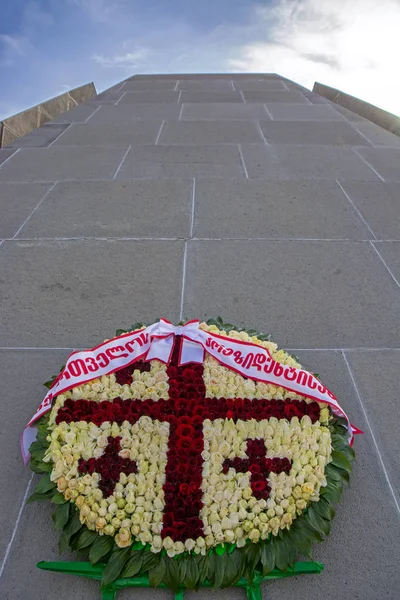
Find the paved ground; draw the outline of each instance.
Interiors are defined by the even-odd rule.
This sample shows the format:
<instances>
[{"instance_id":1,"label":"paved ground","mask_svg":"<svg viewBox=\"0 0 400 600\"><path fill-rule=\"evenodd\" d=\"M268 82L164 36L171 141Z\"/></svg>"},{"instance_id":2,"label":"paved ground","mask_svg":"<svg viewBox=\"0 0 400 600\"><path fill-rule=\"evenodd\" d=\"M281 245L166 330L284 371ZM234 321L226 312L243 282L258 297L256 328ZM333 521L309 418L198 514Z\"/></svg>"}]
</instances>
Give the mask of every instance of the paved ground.
<instances>
[{"instance_id":1,"label":"paved ground","mask_svg":"<svg viewBox=\"0 0 400 600\"><path fill-rule=\"evenodd\" d=\"M39 572L34 566L39 559L57 559L57 544L48 506L23 504L34 483L28 469L23 467L19 452L19 434L45 393L40 383L55 373L72 348L92 346L120 326L164 316L176 322L181 318L223 316L230 321L271 332L279 344L296 351L307 366L320 373L365 435L356 439L357 460L351 486L345 493L329 540L315 549L315 559L325 562L324 574L264 585L265 599L397 599L400 585L398 563L400 549L398 431L400 420L399 386L400 176L400 139L295 84L275 76L137 76L64 115L0 152L1 235L4 239L0 253L3 294L1 433L0 437L1 525L0 530L1 600L98 599L98 587L82 580ZM141 591L140 598L168 598L167 592ZM218 592L219 599L242 598L242 591ZM201 591L196 598L211 597L211 592Z\"/></svg>"}]
</instances>

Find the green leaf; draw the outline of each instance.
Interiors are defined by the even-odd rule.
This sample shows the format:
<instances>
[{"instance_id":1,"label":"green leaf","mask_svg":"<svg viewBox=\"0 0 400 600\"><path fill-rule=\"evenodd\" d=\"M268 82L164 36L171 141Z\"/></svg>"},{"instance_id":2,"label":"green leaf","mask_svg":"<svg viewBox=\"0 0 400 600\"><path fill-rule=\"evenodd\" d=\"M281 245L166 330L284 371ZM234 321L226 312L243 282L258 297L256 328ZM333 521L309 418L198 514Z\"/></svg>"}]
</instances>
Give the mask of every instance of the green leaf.
<instances>
[{"instance_id":1,"label":"green leaf","mask_svg":"<svg viewBox=\"0 0 400 600\"><path fill-rule=\"evenodd\" d=\"M82 527L82 525L78 516L78 512L74 512L63 529L63 535L64 535L69 545L71 537L79 531Z\"/></svg>"},{"instance_id":2,"label":"green leaf","mask_svg":"<svg viewBox=\"0 0 400 600\"><path fill-rule=\"evenodd\" d=\"M331 503L338 503L341 497L342 489L342 484L338 482L334 482L336 483L334 484L329 485L321 490L320 495L325 498Z\"/></svg>"},{"instance_id":3,"label":"green leaf","mask_svg":"<svg viewBox=\"0 0 400 600\"><path fill-rule=\"evenodd\" d=\"M101 536L99 535L95 541L94 541L89 553L89 560L92 565L96 563L103 557L109 553L112 549L114 545L114 537L106 535Z\"/></svg>"},{"instance_id":4,"label":"green leaf","mask_svg":"<svg viewBox=\"0 0 400 600\"><path fill-rule=\"evenodd\" d=\"M226 545L222 544L218 544L214 549L215 553L221 556L226 553L227 549Z\"/></svg>"},{"instance_id":5,"label":"green leaf","mask_svg":"<svg viewBox=\"0 0 400 600\"><path fill-rule=\"evenodd\" d=\"M195 589L199 576L199 570L196 562L193 558L193 556L189 556L184 562L186 563L186 568L184 577L181 577L181 580L185 588L191 589Z\"/></svg>"},{"instance_id":6,"label":"green leaf","mask_svg":"<svg viewBox=\"0 0 400 600\"><path fill-rule=\"evenodd\" d=\"M103 572L102 577L102 587L103 587L116 580L119 576L123 570L125 565L127 562L130 555L130 548L126 548L120 551L120 549L112 553L108 562Z\"/></svg>"},{"instance_id":7,"label":"green leaf","mask_svg":"<svg viewBox=\"0 0 400 600\"><path fill-rule=\"evenodd\" d=\"M142 552L143 555L143 559L141 571L143 573L156 566L160 560L161 556L160 553L156 553L149 551L145 551L147 552Z\"/></svg>"},{"instance_id":8,"label":"green leaf","mask_svg":"<svg viewBox=\"0 0 400 600\"><path fill-rule=\"evenodd\" d=\"M275 565L275 555L274 548L273 544L267 542L263 544L261 552L261 562L263 570L262 571L263 575L266 575L274 569Z\"/></svg>"},{"instance_id":9,"label":"green leaf","mask_svg":"<svg viewBox=\"0 0 400 600\"><path fill-rule=\"evenodd\" d=\"M174 592L178 592L180 587L179 574L179 569L178 562L170 558L171 559L165 559L166 567L166 572L164 578L164 582L167 587L171 588Z\"/></svg>"},{"instance_id":10,"label":"green leaf","mask_svg":"<svg viewBox=\"0 0 400 600\"><path fill-rule=\"evenodd\" d=\"M70 502L66 502L63 504L58 505L52 515L54 526L56 530L62 529L66 524L69 518L70 514Z\"/></svg>"},{"instance_id":11,"label":"green leaf","mask_svg":"<svg viewBox=\"0 0 400 600\"><path fill-rule=\"evenodd\" d=\"M69 505L69 503L65 498L60 492L57 492L56 494L51 497L51 501L53 504L60 505L68 503Z\"/></svg>"},{"instance_id":12,"label":"green leaf","mask_svg":"<svg viewBox=\"0 0 400 600\"><path fill-rule=\"evenodd\" d=\"M52 492L50 489L48 492L42 493L38 493L34 492L29 498L28 497L27 504L33 503L31 502L37 501L50 500L52 496Z\"/></svg>"},{"instance_id":13,"label":"green leaf","mask_svg":"<svg viewBox=\"0 0 400 600\"><path fill-rule=\"evenodd\" d=\"M249 582L253 582L254 572L260 559L260 549L259 544L249 543L245 550L245 566L244 575Z\"/></svg>"},{"instance_id":14,"label":"green leaf","mask_svg":"<svg viewBox=\"0 0 400 600\"><path fill-rule=\"evenodd\" d=\"M197 555L195 558L198 570L198 579L195 590L196 589L198 589L200 584L208 578L209 562L209 558L206 554L206 556L201 555Z\"/></svg>"},{"instance_id":15,"label":"green leaf","mask_svg":"<svg viewBox=\"0 0 400 600\"><path fill-rule=\"evenodd\" d=\"M59 554L61 555L69 549L69 539L66 537L64 533L60 536L59 540L58 545Z\"/></svg>"},{"instance_id":16,"label":"green leaf","mask_svg":"<svg viewBox=\"0 0 400 600\"><path fill-rule=\"evenodd\" d=\"M149 582L152 587L158 587L163 580L166 574L167 568L164 558L162 558L157 565L151 568L148 572L148 576Z\"/></svg>"},{"instance_id":17,"label":"green leaf","mask_svg":"<svg viewBox=\"0 0 400 600\"><path fill-rule=\"evenodd\" d=\"M71 538L70 545L73 550L81 550L91 545L95 540L99 534L86 528L82 528L80 531Z\"/></svg>"},{"instance_id":18,"label":"green leaf","mask_svg":"<svg viewBox=\"0 0 400 600\"><path fill-rule=\"evenodd\" d=\"M138 551L140 552L133 552L130 557L127 561L125 565L124 569L122 573L122 577L127 578L133 577L139 573L142 569L143 559L143 554L145 553Z\"/></svg>"},{"instance_id":19,"label":"green leaf","mask_svg":"<svg viewBox=\"0 0 400 600\"><path fill-rule=\"evenodd\" d=\"M332 464L339 468L344 470L348 473L352 473L352 467L351 463L347 457L346 456L344 452L337 451L333 451L332 456Z\"/></svg>"},{"instance_id":20,"label":"green leaf","mask_svg":"<svg viewBox=\"0 0 400 600\"><path fill-rule=\"evenodd\" d=\"M241 554L238 552L236 552L231 555L226 555L226 559L224 578L222 584L223 587L228 587L239 580L241 576L242 569L242 565Z\"/></svg>"},{"instance_id":21,"label":"green leaf","mask_svg":"<svg viewBox=\"0 0 400 600\"><path fill-rule=\"evenodd\" d=\"M214 569L213 586L216 590L221 587L225 577L227 565L230 559L229 554L224 554L220 556L215 554L213 558L214 562Z\"/></svg>"},{"instance_id":22,"label":"green leaf","mask_svg":"<svg viewBox=\"0 0 400 600\"><path fill-rule=\"evenodd\" d=\"M321 517L315 510L312 506L310 506L307 513L308 519L313 528L321 534L328 535L330 530L330 523Z\"/></svg>"},{"instance_id":23,"label":"green leaf","mask_svg":"<svg viewBox=\"0 0 400 600\"><path fill-rule=\"evenodd\" d=\"M315 503L313 503L313 507L316 512L323 518L329 521L331 521L333 518L335 514L335 510L328 500L323 497L321 497L319 501Z\"/></svg>"},{"instance_id":24,"label":"green leaf","mask_svg":"<svg viewBox=\"0 0 400 600\"><path fill-rule=\"evenodd\" d=\"M41 493L45 493L51 491L52 491L56 488L56 484L50 480L50 479L49 475L44 475L39 481L35 487L35 492L40 494Z\"/></svg>"}]
</instances>

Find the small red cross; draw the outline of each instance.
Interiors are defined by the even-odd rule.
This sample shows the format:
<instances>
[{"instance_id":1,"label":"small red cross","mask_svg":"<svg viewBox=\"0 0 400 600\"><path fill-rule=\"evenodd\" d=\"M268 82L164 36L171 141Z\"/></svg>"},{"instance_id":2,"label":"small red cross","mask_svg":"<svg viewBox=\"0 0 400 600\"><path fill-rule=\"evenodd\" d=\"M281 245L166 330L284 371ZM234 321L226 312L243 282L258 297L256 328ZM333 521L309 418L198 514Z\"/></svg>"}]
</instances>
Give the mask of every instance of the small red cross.
<instances>
[{"instance_id":1,"label":"small red cross","mask_svg":"<svg viewBox=\"0 0 400 600\"><path fill-rule=\"evenodd\" d=\"M223 464L223 473L228 473L229 468L233 468L237 472L245 473L250 471L250 485L254 496L258 499L268 499L271 489L267 478L269 473L273 472L278 474L284 472L288 474L291 469L291 461L287 458L267 458L266 455L267 450L263 439L247 439L247 459L242 459L237 457L233 459L226 459Z\"/></svg>"}]
</instances>

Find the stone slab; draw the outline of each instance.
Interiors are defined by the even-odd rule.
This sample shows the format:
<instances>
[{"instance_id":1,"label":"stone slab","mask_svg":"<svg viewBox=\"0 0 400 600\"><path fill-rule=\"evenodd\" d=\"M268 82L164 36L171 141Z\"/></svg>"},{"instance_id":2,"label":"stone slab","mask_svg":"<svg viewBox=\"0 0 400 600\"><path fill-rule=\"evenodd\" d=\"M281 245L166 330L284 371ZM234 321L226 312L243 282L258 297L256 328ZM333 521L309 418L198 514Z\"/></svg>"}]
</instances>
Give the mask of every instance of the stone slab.
<instances>
[{"instance_id":1,"label":"stone slab","mask_svg":"<svg viewBox=\"0 0 400 600\"><path fill-rule=\"evenodd\" d=\"M220 91L182 91L179 102L183 103L220 103L218 102L227 103L243 103L243 99L240 92L231 90L226 92Z\"/></svg>"},{"instance_id":2,"label":"stone slab","mask_svg":"<svg viewBox=\"0 0 400 600\"><path fill-rule=\"evenodd\" d=\"M330 106L331 102L326 98L325 98L314 92L303 90L302 92L303 94L311 103L316 104L329 104Z\"/></svg>"},{"instance_id":3,"label":"stone slab","mask_svg":"<svg viewBox=\"0 0 400 600\"><path fill-rule=\"evenodd\" d=\"M343 187L362 215L366 220L378 239L400 239L400 221L399 217L400 205L400 183L382 182L372 182L368 183L358 182L343 182Z\"/></svg>"},{"instance_id":4,"label":"stone slab","mask_svg":"<svg viewBox=\"0 0 400 600\"><path fill-rule=\"evenodd\" d=\"M366 146L370 143L356 131L350 124L345 122L325 121L321 121L309 122L304 120L296 121L280 121L270 120L268 121L261 121L260 125L267 142L279 144L297 144L301 145L305 144L330 145L343 146L347 145L352 146ZM310 108L326 108L314 106Z\"/></svg>"},{"instance_id":5,"label":"stone slab","mask_svg":"<svg viewBox=\"0 0 400 600\"><path fill-rule=\"evenodd\" d=\"M271 114L273 119L277 121L344 121L344 118L331 107L323 104L319 105L315 104L311 105L301 104L290 104L268 103L267 106L268 110ZM307 125L311 129L314 127L314 123Z\"/></svg>"},{"instance_id":6,"label":"stone slab","mask_svg":"<svg viewBox=\"0 0 400 600\"><path fill-rule=\"evenodd\" d=\"M389 147L400 148L400 136L394 134L371 122L365 121L353 121L353 127L363 135L372 145L377 146L385 146Z\"/></svg>"},{"instance_id":7,"label":"stone slab","mask_svg":"<svg viewBox=\"0 0 400 600\"><path fill-rule=\"evenodd\" d=\"M262 79L250 79L238 80L234 81L233 84L235 90L250 91L266 91L282 91L287 90L284 83L277 79L272 79L268 80Z\"/></svg>"},{"instance_id":8,"label":"stone slab","mask_svg":"<svg viewBox=\"0 0 400 600\"><path fill-rule=\"evenodd\" d=\"M250 103L254 102L259 103L274 103L305 104L310 104L309 100L301 93L296 91L268 91L257 90L253 91L244 91L243 94L245 101Z\"/></svg>"},{"instance_id":9,"label":"stone slab","mask_svg":"<svg viewBox=\"0 0 400 600\"><path fill-rule=\"evenodd\" d=\"M369 162L385 181L396 181L400 182L400 148L385 148L381 147L379 148L360 148L359 153Z\"/></svg>"},{"instance_id":10,"label":"stone slab","mask_svg":"<svg viewBox=\"0 0 400 600\"><path fill-rule=\"evenodd\" d=\"M217 121L190 121L170 122L166 123L162 131L159 141L160 144L208 144L231 143L256 143L262 141L262 137L257 127L253 122L235 121L226 121L222 122Z\"/></svg>"},{"instance_id":11,"label":"stone slab","mask_svg":"<svg viewBox=\"0 0 400 600\"><path fill-rule=\"evenodd\" d=\"M122 92L145 90L163 90L174 91L176 88L177 80L164 80L155 78L151 80L145 80L143 81L134 79L130 81L125 81L121 89Z\"/></svg>"},{"instance_id":12,"label":"stone slab","mask_svg":"<svg viewBox=\"0 0 400 600\"><path fill-rule=\"evenodd\" d=\"M161 314L173 322L179 321L183 249L184 243L179 241L101 241L78 240L72 241L4 242L0 256L3 285L3 325L0 340L0 346L90 347L113 334L118 327L129 326L135 319L150 323ZM21 278L21 268L25 274Z\"/></svg>"},{"instance_id":13,"label":"stone slab","mask_svg":"<svg viewBox=\"0 0 400 600\"><path fill-rule=\"evenodd\" d=\"M10 146L11 148L46 147L57 139L69 126L69 124L47 124L34 130L22 137L15 140Z\"/></svg>"},{"instance_id":14,"label":"stone slab","mask_svg":"<svg viewBox=\"0 0 400 600\"><path fill-rule=\"evenodd\" d=\"M0 238L10 238L14 236L19 228L30 215L49 188L49 185L41 184L16 184L0 183Z\"/></svg>"},{"instance_id":15,"label":"stone slab","mask_svg":"<svg viewBox=\"0 0 400 600\"><path fill-rule=\"evenodd\" d=\"M396 278L400 286L400 242L393 242L387 243L377 243L376 247L391 271Z\"/></svg>"},{"instance_id":16,"label":"stone slab","mask_svg":"<svg viewBox=\"0 0 400 600\"><path fill-rule=\"evenodd\" d=\"M212 80L183 80L178 82L177 90L188 91L233 91L233 89L231 81L226 79L214 79Z\"/></svg>"},{"instance_id":17,"label":"stone slab","mask_svg":"<svg viewBox=\"0 0 400 600\"><path fill-rule=\"evenodd\" d=\"M130 91L124 93L119 103L120 104L139 103L143 104L144 103L174 103L178 102L179 92L174 91L152 90L140 90L142 91L128 92Z\"/></svg>"},{"instance_id":18,"label":"stone slab","mask_svg":"<svg viewBox=\"0 0 400 600\"><path fill-rule=\"evenodd\" d=\"M400 369L400 350L390 351L377 351L347 352L347 358L356 381L357 387L361 395L364 407L366 412L387 471L398 500L400 504L400 464L398 458L398 425L400 421L400 410L398 376Z\"/></svg>"},{"instance_id":19,"label":"stone slab","mask_svg":"<svg viewBox=\"0 0 400 600\"><path fill-rule=\"evenodd\" d=\"M54 147L74 145L80 146L85 145L97 145L101 146L114 145L145 144L150 144L155 143L161 126L161 121L145 121L137 120L129 123L125 122L100 123L94 122L72 124L66 132L55 141Z\"/></svg>"},{"instance_id":20,"label":"stone slab","mask_svg":"<svg viewBox=\"0 0 400 600\"><path fill-rule=\"evenodd\" d=\"M196 182L194 233L194 237L237 238L254 238L258 237L283 238L368 239L373 236L355 212L336 182L272 181L267 184L260 180L203 180Z\"/></svg>"},{"instance_id":21,"label":"stone slab","mask_svg":"<svg viewBox=\"0 0 400 600\"><path fill-rule=\"evenodd\" d=\"M351 111L346 108L334 103L331 106L338 112L348 120L350 121L363 122L368 122L365 118L358 114Z\"/></svg>"},{"instance_id":22,"label":"stone slab","mask_svg":"<svg viewBox=\"0 0 400 600\"><path fill-rule=\"evenodd\" d=\"M380 179L350 148L336 146L316 145L303 146L275 145L265 146L267 145L242 145L243 155L249 177L259 177L267 179L333 179L359 181L373 181Z\"/></svg>"},{"instance_id":23,"label":"stone slab","mask_svg":"<svg viewBox=\"0 0 400 600\"><path fill-rule=\"evenodd\" d=\"M181 177L185 178L200 177L230 177L245 175L238 147L234 145L194 146L186 145L182 146L174 145L170 146L164 145L157 146L133 146L117 175L117 179L148 178L170 178Z\"/></svg>"},{"instance_id":24,"label":"stone slab","mask_svg":"<svg viewBox=\"0 0 400 600\"><path fill-rule=\"evenodd\" d=\"M12 156L15 152L15 150L5 149L0 149L0 166Z\"/></svg>"},{"instance_id":25,"label":"stone slab","mask_svg":"<svg viewBox=\"0 0 400 600\"><path fill-rule=\"evenodd\" d=\"M181 116L181 120L244 120L263 119L270 118L263 104L218 103L190 103L183 105Z\"/></svg>"},{"instance_id":26,"label":"stone slab","mask_svg":"<svg viewBox=\"0 0 400 600\"><path fill-rule=\"evenodd\" d=\"M189 236L193 184L191 180L175 180L161 181L138 180L121 182L117 181L107 182L60 182L55 187L19 234L19 238L136 237L185 237Z\"/></svg>"},{"instance_id":27,"label":"stone slab","mask_svg":"<svg viewBox=\"0 0 400 600\"><path fill-rule=\"evenodd\" d=\"M0 170L0 181L50 181L92 179L112 179L127 149L127 146L109 147L94 146L66 147L55 147L49 148L24 149L19 151L13 159L4 164Z\"/></svg>"},{"instance_id":28,"label":"stone slab","mask_svg":"<svg viewBox=\"0 0 400 600\"><path fill-rule=\"evenodd\" d=\"M70 351L26 351L20 350L10 351L0 350L0 379L3 391L8 390L8 401L5 397L0 404L0 417L3 424L0 440L0 451L3 458L0 465L0 483L2 491L0 498L0 505L3 522L0 531L0 562L2 562L7 547L10 540L24 495L32 473L24 464L20 452L20 437L24 427L35 412L46 392L43 382L49 379L53 374L58 372L68 355ZM28 576L17 568L18 576ZM3 579L1 583L2 599L4 597ZM29 547L32 540L25 544ZM9 395L12 389L12 401Z\"/></svg>"},{"instance_id":29,"label":"stone slab","mask_svg":"<svg viewBox=\"0 0 400 600\"><path fill-rule=\"evenodd\" d=\"M87 104L83 104L74 108L59 115L50 122L53 123L80 123L84 122L95 112L96 108L95 106Z\"/></svg>"},{"instance_id":30,"label":"stone slab","mask_svg":"<svg viewBox=\"0 0 400 600\"><path fill-rule=\"evenodd\" d=\"M240 325L251 323L255 329L273 333L281 345L300 348L315 347L331 348L350 347L398 347L398 333L393 325L397 322L400 306L398 288L371 246L363 242L280 241L247 240L224 240L220 241L188 241L188 247L184 309L184 316L195 316L200 319L223 312L230 321ZM210 278L210 264L216 277Z\"/></svg>"},{"instance_id":31,"label":"stone slab","mask_svg":"<svg viewBox=\"0 0 400 600\"><path fill-rule=\"evenodd\" d=\"M149 74L138 74L128 79L131 80L151 80L155 79L160 80L167 80L171 79L178 80L208 80L223 79L236 80L253 78L262 79L271 79L281 78L281 76L275 73L199 73L183 73L179 74L175 73L176 74L159 74L155 75Z\"/></svg>"},{"instance_id":32,"label":"stone slab","mask_svg":"<svg viewBox=\"0 0 400 600\"><path fill-rule=\"evenodd\" d=\"M178 119L181 109L181 105L175 104L120 104L115 106L109 105L100 106L94 115L90 118L90 122L95 123L111 123L126 122L138 120L152 120L157 121Z\"/></svg>"}]
</instances>

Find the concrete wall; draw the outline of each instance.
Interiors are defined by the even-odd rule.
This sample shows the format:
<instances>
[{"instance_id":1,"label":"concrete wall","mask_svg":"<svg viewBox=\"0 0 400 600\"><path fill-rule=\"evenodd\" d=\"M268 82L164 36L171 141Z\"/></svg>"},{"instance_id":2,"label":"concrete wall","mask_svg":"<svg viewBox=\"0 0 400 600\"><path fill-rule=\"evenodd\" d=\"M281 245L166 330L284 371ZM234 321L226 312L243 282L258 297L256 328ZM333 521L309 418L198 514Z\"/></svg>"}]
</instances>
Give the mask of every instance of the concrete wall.
<instances>
[{"instance_id":1,"label":"concrete wall","mask_svg":"<svg viewBox=\"0 0 400 600\"><path fill-rule=\"evenodd\" d=\"M375 106L336 89L317 82L314 83L313 92L325 97L331 101L363 117L396 135L400 136L400 117L379 108Z\"/></svg>"},{"instance_id":2,"label":"concrete wall","mask_svg":"<svg viewBox=\"0 0 400 600\"><path fill-rule=\"evenodd\" d=\"M91 82L46 101L4 120L0 122L0 148L7 146L17 139L22 137L31 131L40 127L60 114L71 109L85 101L93 97L97 94L94 84Z\"/></svg>"}]
</instances>

